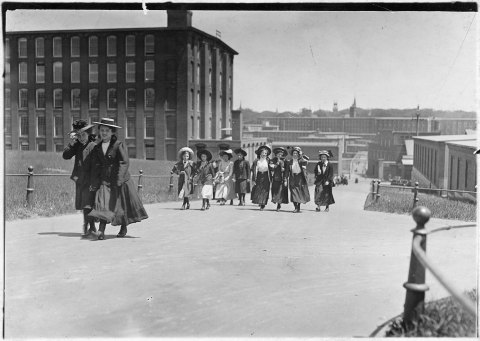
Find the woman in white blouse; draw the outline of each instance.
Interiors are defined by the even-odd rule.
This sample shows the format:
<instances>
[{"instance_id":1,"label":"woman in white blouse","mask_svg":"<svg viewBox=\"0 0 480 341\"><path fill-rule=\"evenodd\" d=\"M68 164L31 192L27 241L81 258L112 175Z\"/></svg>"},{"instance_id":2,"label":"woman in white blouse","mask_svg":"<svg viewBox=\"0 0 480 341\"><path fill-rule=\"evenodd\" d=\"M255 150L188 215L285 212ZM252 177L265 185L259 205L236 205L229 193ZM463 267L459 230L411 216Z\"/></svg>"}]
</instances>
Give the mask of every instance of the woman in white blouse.
<instances>
[{"instance_id":1,"label":"woman in white blouse","mask_svg":"<svg viewBox=\"0 0 480 341\"><path fill-rule=\"evenodd\" d=\"M292 158L284 163L286 164L285 171L285 176L288 180L290 193L290 199L293 203L295 208L293 212L298 214L300 211L300 204L304 204L310 201L310 195L309 193L306 175L306 170L308 162L301 157L302 152L300 147L294 147L291 152Z\"/></svg>"},{"instance_id":2,"label":"woman in white blouse","mask_svg":"<svg viewBox=\"0 0 480 341\"><path fill-rule=\"evenodd\" d=\"M252 202L259 205L261 210L263 210L268 202L270 189L271 179L269 168L269 159L268 157L271 153L271 149L267 146L260 146L256 152L256 154L260 157L253 161L252 168L252 185L253 187L251 197Z\"/></svg>"}]
</instances>

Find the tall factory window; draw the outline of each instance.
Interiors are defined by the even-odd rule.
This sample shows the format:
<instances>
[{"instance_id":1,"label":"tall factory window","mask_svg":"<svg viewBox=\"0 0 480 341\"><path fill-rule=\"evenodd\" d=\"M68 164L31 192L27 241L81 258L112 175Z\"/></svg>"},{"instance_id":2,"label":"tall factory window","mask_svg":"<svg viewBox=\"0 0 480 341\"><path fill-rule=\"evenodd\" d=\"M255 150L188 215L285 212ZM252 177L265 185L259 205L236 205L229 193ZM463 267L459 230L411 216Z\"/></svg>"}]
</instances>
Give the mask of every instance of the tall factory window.
<instances>
[{"instance_id":1,"label":"tall factory window","mask_svg":"<svg viewBox=\"0 0 480 341\"><path fill-rule=\"evenodd\" d=\"M5 83L9 84L10 82L10 64L9 62L5 62Z\"/></svg>"},{"instance_id":2,"label":"tall factory window","mask_svg":"<svg viewBox=\"0 0 480 341\"><path fill-rule=\"evenodd\" d=\"M80 109L81 100L80 99L80 89L72 89L71 92L71 109Z\"/></svg>"},{"instance_id":3,"label":"tall factory window","mask_svg":"<svg viewBox=\"0 0 480 341\"><path fill-rule=\"evenodd\" d=\"M89 82L92 83L98 83L98 64L96 63L89 63Z\"/></svg>"},{"instance_id":4,"label":"tall factory window","mask_svg":"<svg viewBox=\"0 0 480 341\"><path fill-rule=\"evenodd\" d=\"M126 49L125 47L126 52L126 56L135 56L135 36L133 35L128 35L127 37L126 35L125 41Z\"/></svg>"},{"instance_id":5,"label":"tall factory window","mask_svg":"<svg viewBox=\"0 0 480 341\"><path fill-rule=\"evenodd\" d=\"M26 58L27 56L27 39L25 38L19 38L18 41L18 57L21 58Z\"/></svg>"},{"instance_id":6,"label":"tall factory window","mask_svg":"<svg viewBox=\"0 0 480 341\"><path fill-rule=\"evenodd\" d=\"M19 83L27 83L27 64L26 62L22 62L20 63L19 64L19 69L18 67L19 73Z\"/></svg>"},{"instance_id":7,"label":"tall factory window","mask_svg":"<svg viewBox=\"0 0 480 341\"><path fill-rule=\"evenodd\" d=\"M145 68L144 72L145 76L145 81L153 81L154 79L155 68L154 61L152 60L146 60L145 63L144 68Z\"/></svg>"},{"instance_id":8,"label":"tall factory window","mask_svg":"<svg viewBox=\"0 0 480 341\"><path fill-rule=\"evenodd\" d=\"M10 98L10 89L5 89L4 96L4 108L6 109L10 109L11 105Z\"/></svg>"},{"instance_id":9,"label":"tall factory window","mask_svg":"<svg viewBox=\"0 0 480 341\"><path fill-rule=\"evenodd\" d=\"M39 109L45 109L45 89L37 89L36 92L36 108Z\"/></svg>"},{"instance_id":10,"label":"tall factory window","mask_svg":"<svg viewBox=\"0 0 480 341\"><path fill-rule=\"evenodd\" d=\"M78 61L73 61L75 62L71 62L71 83L80 83L80 62Z\"/></svg>"},{"instance_id":11,"label":"tall factory window","mask_svg":"<svg viewBox=\"0 0 480 341\"><path fill-rule=\"evenodd\" d=\"M145 55L153 55L155 51L155 47L154 36L150 34L145 36L145 47L144 45L145 51Z\"/></svg>"},{"instance_id":12,"label":"tall factory window","mask_svg":"<svg viewBox=\"0 0 480 341\"><path fill-rule=\"evenodd\" d=\"M10 41L7 37L7 39L5 39L5 58L10 58Z\"/></svg>"},{"instance_id":13,"label":"tall factory window","mask_svg":"<svg viewBox=\"0 0 480 341\"><path fill-rule=\"evenodd\" d=\"M152 116L146 116L145 119L145 138L154 138L155 134L154 119L154 117Z\"/></svg>"},{"instance_id":14,"label":"tall factory window","mask_svg":"<svg viewBox=\"0 0 480 341\"><path fill-rule=\"evenodd\" d=\"M116 42L117 40L116 36L108 36L107 39L107 56L116 56L117 52Z\"/></svg>"},{"instance_id":15,"label":"tall factory window","mask_svg":"<svg viewBox=\"0 0 480 341\"><path fill-rule=\"evenodd\" d=\"M63 67L62 62L54 62L53 67L53 82L56 83L62 83L62 79Z\"/></svg>"},{"instance_id":16,"label":"tall factory window","mask_svg":"<svg viewBox=\"0 0 480 341\"><path fill-rule=\"evenodd\" d=\"M194 98L194 91L192 88L190 91L191 110L193 111L195 107Z\"/></svg>"},{"instance_id":17,"label":"tall factory window","mask_svg":"<svg viewBox=\"0 0 480 341\"><path fill-rule=\"evenodd\" d=\"M136 109L136 93L135 89L127 89L126 92L126 108L129 109Z\"/></svg>"},{"instance_id":18,"label":"tall factory window","mask_svg":"<svg viewBox=\"0 0 480 341\"><path fill-rule=\"evenodd\" d=\"M213 85L212 84L212 69L209 69L209 86Z\"/></svg>"},{"instance_id":19,"label":"tall factory window","mask_svg":"<svg viewBox=\"0 0 480 341\"><path fill-rule=\"evenodd\" d=\"M60 37L54 37L53 40L53 57L62 57L62 38Z\"/></svg>"},{"instance_id":20,"label":"tall factory window","mask_svg":"<svg viewBox=\"0 0 480 341\"><path fill-rule=\"evenodd\" d=\"M171 87L168 87L167 90L167 109L175 109L176 107L176 89Z\"/></svg>"},{"instance_id":21,"label":"tall factory window","mask_svg":"<svg viewBox=\"0 0 480 341\"><path fill-rule=\"evenodd\" d=\"M90 37L89 38L89 56L93 57L98 56L98 37L96 36L92 36Z\"/></svg>"},{"instance_id":22,"label":"tall factory window","mask_svg":"<svg viewBox=\"0 0 480 341\"><path fill-rule=\"evenodd\" d=\"M127 62L126 65L126 82L129 83L135 82L135 62Z\"/></svg>"},{"instance_id":23,"label":"tall factory window","mask_svg":"<svg viewBox=\"0 0 480 341\"><path fill-rule=\"evenodd\" d=\"M35 39L36 54L34 55L38 58L42 58L45 56L44 45L44 39L43 37L39 37Z\"/></svg>"},{"instance_id":24,"label":"tall factory window","mask_svg":"<svg viewBox=\"0 0 480 341\"><path fill-rule=\"evenodd\" d=\"M116 109L117 107L117 90L113 88L107 90L107 109Z\"/></svg>"},{"instance_id":25,"label":"tall factory window","mask_svg":"<svg viewBox=\"0 0 480 341\"><path fill-rule=\"evenodd\" d=\"M27 109L28 107L28 90L26 89L19 89L19 93L18 102L19 109Z\"/></svg>"},{"instance_id":26,"label":"tall factory window","mask_svg":"<svg viewBox=\"0 0 480 341\"><path fill-rule=\"evenodd\" d=\"M176 138L176 120L175 116L169 115L167 116L166 117L166 137L169 138Z\"/></svg>"},{"instance_id":27,"label":"tall factory window","mask_svg":"<svg viewBox=\"0 0 480 341\"><path fill-rule=\"evenodd\" d=\"M62 116L54 116L54 136L56 137L63 136L63 120Z\"/></svg>"},{"instance_id":28,"label":"tall factory window","mask_svg":"<svg viewBox=\"0 0 480 341\"><path fill-rule=\"evenodd\" d=\"M130 138L135 137L136 123L136 117L127 117L126 120L126 127L127 125L126 133L126 137Z\"/></svg>"},{"instance_id":29,"label":"tall factory window","mask_svg":"<svg viewBox=\"0 0 480 341\"><path fill-rule=\"evenodd\" d=\"M117 64L115 63L107 63L107 82L112 83L118 82L117 81Z\"/></svg>"},{"instance_id":30,"label":"tall factory window","mask_svg":"<svg viewBox=\"0 0 480 341\"><path fill-rule=\"evenodd\" d=\"M29 132L28 116L21 116L20 119L20 136L28 136Z\"/></svg>"},{"instance_id":31,"label":"tall factory window","mask_svg":"<svg viewBox=\"0 0 480 341\"><path fill-rule=\"evenodd\" d=\"M89 92L89 109L97 109L99 108L98 95L98 89L90 89Z\"/></svg>"},{"instance_id":32,"label":"tall factory window","mask_svg":"<svg viewBox=\"0 0 480 341\"><path fill-rule=\"evenodd\" d=\"M194 75L195 77L194 72L194 65L193 60L190 64L189 72L191 76L191 82L194 83L194 77L195 79Z\"/></svg>"},{"instance_id":33,"label":"tall factory window","mask_svg":"<svg viewBox=\"0 0 480 341\"><path fill-rule=\"evenodd\" d=\"M145 105L145 109L154 109L155 101L155 90L152 88L149 88L145 89L145 96L144 101Z\"/></svg>"},{"instance_id":34,"label":"tall factory window","mask_svg":"<svg viewBox=\"0 0 480 341\"><path fill-rule=\"evenodd\" d=\"M200 91L197 91L197 101L196 99L197 105L197 111L200 112Z\"/></svg>"},{"instance_id":35,"label":"tall factory window","mask_svg":"<svg viewBox=\"0 0 480 341\"><path fill-rule=\"evenodd\" d=\"M63 102L62 89L54 89L53 92L53 108L55 109L59 109L63 108Z\"/></svg>"},{"instance_id":36,"label":"tall factory window","mask_svg":"<svg viewBox=\"0 0 480 341\"><path fill-rule=\"evenodd\" d=\"M80 55L80 38L77 36L73 36L75 37L71 37L71 57L79 57Z\"/></svg>"},{"instance_id":37,"label":"tall factory window","mask_svg":"<svg viewBox=\"0 0 480 341\"><path fill-rule=\"evenodd\" d=\"M46 120L45 116L38 116L37 119L37 137L41 137L46 136Z\"/></svg>"},{"instance_id":38,"label":"tall factory window","mask_svg":"<svg viewBox=\"0 0 480 341\"><path fill-rule=\"evenodd\" d=\"M200 84L200 64L197 64L196 75L196 83L199 84Z\"/></svg>"}]
</instances>

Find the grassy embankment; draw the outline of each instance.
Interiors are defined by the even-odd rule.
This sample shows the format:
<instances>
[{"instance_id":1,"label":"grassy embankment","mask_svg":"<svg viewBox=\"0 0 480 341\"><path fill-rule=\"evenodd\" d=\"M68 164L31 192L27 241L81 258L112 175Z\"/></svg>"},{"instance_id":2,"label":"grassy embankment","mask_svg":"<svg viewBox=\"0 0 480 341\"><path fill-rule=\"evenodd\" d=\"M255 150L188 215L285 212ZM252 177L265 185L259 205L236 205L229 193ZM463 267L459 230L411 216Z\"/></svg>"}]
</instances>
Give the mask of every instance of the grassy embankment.
<instances>
[{"instance_id":1,"label":"grassy embankment","mask_svg":"<svg viewBox=\"0 0 480 341\"><path fill-rule=\"evenodd\" d=\"M75 184L69 177L73 168L73 160L63 160L61 153L57 153L25 151L5 151L5 174L27 174L29 165L34 166L33 203L31 208L25 207L26 198L27 176L4 176L5 192L5 220L23 219L38 216L50 216L75 212L74 203ZM174 179L173 193L168 192L170 171L173 166L174 161L159 161L131 159L129 169L134 181L138 183L139 170L143 170L143 178L142 201L147 204L169 200L176 200L176 175ZM40 176L40 174L57 174L60 176ZM151 178L147 176L165 176L161 178Z\"/></svg>"},{"instance_id":2,"label":"grassy embankment","mask_svg":"<svg viewBox=\"0 0 480 341\"><path fill-rule=\"evenodd\" d=\"M434 195L430 195L422 193L418 193L418 199L417 206L424 206L430 209L433 218L452 219L466 221L476 221L476 204L472 202L444 198ZM371 193L367 197L364 208L366 210L383 212L401 214L410 214L413 206L413 194L411 190L406 190L382 187L380 189L380 197L377 202L374 202Z\"/></svg>"}]
</instances>

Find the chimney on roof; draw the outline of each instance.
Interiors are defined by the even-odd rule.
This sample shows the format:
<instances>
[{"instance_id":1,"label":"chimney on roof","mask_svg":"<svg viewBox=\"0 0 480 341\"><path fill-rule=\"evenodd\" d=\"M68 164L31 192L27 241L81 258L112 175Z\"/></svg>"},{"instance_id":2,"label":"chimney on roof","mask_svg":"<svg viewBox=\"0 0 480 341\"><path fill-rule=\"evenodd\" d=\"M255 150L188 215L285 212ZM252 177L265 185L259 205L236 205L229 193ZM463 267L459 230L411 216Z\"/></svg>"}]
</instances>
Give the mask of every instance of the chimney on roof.
<instances>
[{"instance_id":1,"label":"chimney on roof","mask_svg":"<svg viewBox=\"0 0 480 341\"><path fill-rule=\"evenodd\" d=\"M168 23L167 27L172 28L182 28L191 27L192 25L192 12L188 10L167 10Z\"/></svg>"}]
</instances>

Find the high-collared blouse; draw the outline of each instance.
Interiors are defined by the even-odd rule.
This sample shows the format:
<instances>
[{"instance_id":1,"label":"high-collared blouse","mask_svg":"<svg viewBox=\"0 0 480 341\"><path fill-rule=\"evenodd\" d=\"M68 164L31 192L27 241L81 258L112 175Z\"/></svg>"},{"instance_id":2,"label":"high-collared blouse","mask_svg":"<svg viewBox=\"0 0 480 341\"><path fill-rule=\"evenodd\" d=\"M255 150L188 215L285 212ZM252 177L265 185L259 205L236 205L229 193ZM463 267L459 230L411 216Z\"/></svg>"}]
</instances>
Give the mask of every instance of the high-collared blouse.
<instances>
[{"instance_id":1,"label":"high-collared blouse","mask_svg":"<svg viewBox=\"0 0 480 341\"><path fill-rule=\"evenodd\" d=\"M267 159L259 159L257 162L257 171L259 172L263 172L268 171L268 163Z\"/></svg>"},{"instance_id":2,"label":"high-collared blouse","mask_svg":"<svg viewBox=\"0 0 480 341\"><path fill-rule=\"evenodd\" d=\"M294 174L298 174L302 172L301 168L299 164L298 160L294 159L292 159L292 173Z\"/></svg>"}]
</instances>

